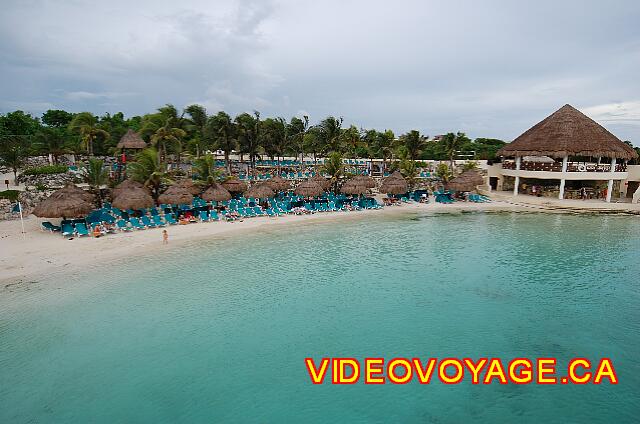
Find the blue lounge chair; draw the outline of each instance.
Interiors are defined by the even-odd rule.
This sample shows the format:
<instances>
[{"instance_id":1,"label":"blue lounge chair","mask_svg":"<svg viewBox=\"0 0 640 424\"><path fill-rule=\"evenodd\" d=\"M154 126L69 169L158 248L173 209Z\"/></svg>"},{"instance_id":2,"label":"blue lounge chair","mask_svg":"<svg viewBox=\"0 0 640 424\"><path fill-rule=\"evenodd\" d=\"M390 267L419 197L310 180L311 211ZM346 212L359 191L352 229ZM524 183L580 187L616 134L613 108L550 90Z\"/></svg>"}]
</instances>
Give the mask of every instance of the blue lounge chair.
<instances>
[{"instance_id":1,"label":"blue lounge chair","mask_svg":"<svg viewBox=\"0 0 640 424\"><path fill-rule=\"evenodd\" d=\"M122 231L132 231L133 229L133 228L128 226L126 221L123 219L121 219L116 222L117 227Z\"/></svg>"},{"instance_id":2,"label":"blue lounge chair","mask_svg":"<svg viewBox=\"0 0 640 424\"><path fill-rule=\"evenodd\" d=\"M265 214L259 206L255 206L253 209L254 213L258 216L262 216Z\"/></svg>"},{"instance_id":3,"label":"blue lounge chair","mask_svg":"<svg viewBox=\"0 0 640 424\"><path fill-rule=\"evenodd\" d=\"M211 219L214 221L218 221L220 220L220 216L218 215L217 211L213 210L211 212L210 210Z\"/></svg>"},{"instance_id":4,"label":"blue lounge chair","mask_svg":"<svg viewBox=\"0 0 640 424\"><path fill-rule=\"evenodd\" d=\"M145 228L145 226L141 224L141 223L138 218L133 217L135 218L130 218L129 221L130 222L134 229L140 230L144 230Z\"/></svg>"},{"instance_id":5,"label":"blue lounge chair","mask_svg":"<svg viewBox=\"0 0 640 424\"><path fill-rule=\"evenodd\" d=\"M70 237L75 235L75 230L73 224L69 222L65 222L67 223L62 223L61 234L66 237L68 236Z\"/></svg>"},{"instance_id":6,"label":"blue lounge chair","mask_svg":"<svg viewBox=\"0 0 640 424\"><path fill-rule=\"evenodd\" d=\"M79 236L88 236L89 234L89 232L85 224L83 223L77 223L76 225L75 223L75 228L78 235Z\"/></svg>"},{"instance_id":7,"label":"blue lounge chair","mask_svg":"<svg viewBox=\"0 0 640 424\"><path fill-rule=\"evenodd\" d=\"M153 215L152 220L153 218L153 223L158 227L162 227L166 226L166 222L162 221L162 218L158 215Z\"/></svg>"},{"instance_id":8,"label":"blue lounge chair","mask_svg":"<svg viewBox=\"0 0 640 424\"><path fill-rule=\"evenodd\" d=\"M199 216L200 220L203 222L209 222L210 220L209 213L208 215L207 211L200 211Z\"/></svg>"},{"instance_id":9,"label":"blue lounge chair","mask_svg":"<svg viewBox=\"0 0 640 424\"><path fill-rule=\"evenodd\" d=\"M144 215L141 218L142 223L145 227L150 228L155 228L156 226L156 224L152 222L151 221L148 216Z\"/></svg>"},{"instance_id":10,"label":"blue lounge chair","mask_svg":"<svg viewBox=\"0 0 640 424\"><path fill-rule=\"evenodd\" d=\"M41 223L41 228L44 230L55 232L61 231L61 227L54 225L50 222L46 221Z\"/></svg>"},{"instance_id":11,"label":"blue lounge chair","mask_svg":"<svg viewBox=\"0 0 640 424\"><path fill-rule=\"evenodd\" d=\"M174 213L164 214L165 221L170 225L177 225L178 223L176 220L174 215L172 214Z\"/></svg>"}]
</instances>

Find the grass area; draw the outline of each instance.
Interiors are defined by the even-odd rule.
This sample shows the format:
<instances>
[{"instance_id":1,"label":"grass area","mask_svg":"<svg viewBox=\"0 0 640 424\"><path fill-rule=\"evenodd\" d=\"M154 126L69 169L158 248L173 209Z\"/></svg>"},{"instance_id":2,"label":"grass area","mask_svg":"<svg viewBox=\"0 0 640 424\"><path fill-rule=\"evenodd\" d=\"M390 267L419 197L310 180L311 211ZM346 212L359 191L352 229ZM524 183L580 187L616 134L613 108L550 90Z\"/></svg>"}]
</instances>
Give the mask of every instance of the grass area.
<instances>
[{"instance_id":1,"label":"grass area","mask_svg":"<svg viewBox=\"0 0 640 424\"><path fill-rule=\"evenodd\" d=\"M18 196L20 192L19 190L6 190L0 192L0 198L3 198L11 200L10 201L14 202L18 200Z\"/></svg>"},{"instance_id":2,"label":"grass area","mask_svg":"<svg viewBox=\"0 0 640 424\"><path fill-rule=\"evenodd\" d=\"M22 174L27 175L40 175L55 174L66 173L69 168L65 165L44 165L46 166L41 166L27 169L22 172Z\"/></svg>"}]
</instances>

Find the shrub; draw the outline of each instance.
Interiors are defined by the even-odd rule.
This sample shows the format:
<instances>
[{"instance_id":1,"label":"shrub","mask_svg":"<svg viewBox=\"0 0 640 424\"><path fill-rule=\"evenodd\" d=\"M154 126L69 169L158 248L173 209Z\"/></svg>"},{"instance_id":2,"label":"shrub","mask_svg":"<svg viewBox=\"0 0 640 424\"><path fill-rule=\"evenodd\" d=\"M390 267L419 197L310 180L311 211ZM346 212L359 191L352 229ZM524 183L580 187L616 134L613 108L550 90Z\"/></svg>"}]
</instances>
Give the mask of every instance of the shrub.
<instances>
[{"instance_id":1,"label":"shrub","mask_svg":"<svg viewBox=\"0 0 640 424\"><path fill-rule=\"evenodd\" d=\"M65 173L68 171L68 167L65 165L44 165L46 166L41 166L27 169L21 174L26 175L41 175L56 174Z\"/></svg>"},{"instance_id":2,"label":"shrub","mask_svg":"<svg viewBox=\"0 0 640 424\"><path fill-rule=\"evenodd\" d=\"M0 198L8 199L13 202L17 201L20 191L18 190L6 190L0 192Z\"/></svg>"}]
</instances>

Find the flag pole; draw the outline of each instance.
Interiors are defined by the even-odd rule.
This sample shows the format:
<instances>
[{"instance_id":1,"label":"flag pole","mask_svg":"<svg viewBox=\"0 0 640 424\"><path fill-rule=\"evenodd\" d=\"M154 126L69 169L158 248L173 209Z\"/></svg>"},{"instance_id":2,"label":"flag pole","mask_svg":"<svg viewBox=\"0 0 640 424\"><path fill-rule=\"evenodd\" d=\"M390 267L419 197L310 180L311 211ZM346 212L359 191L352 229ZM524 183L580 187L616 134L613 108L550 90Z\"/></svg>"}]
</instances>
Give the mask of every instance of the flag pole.
<instances>
[{"instance_id":1,"label":"flag pole","mask_svg":"<svg viewBox=\"0 0 640 424\"><path fill-rule=\"evenodd\" d=\"M19 209L21 223L22 229L22 233L23 239L27 240L26 239L26 234L24 225L22 209L20 201L18 201L18 205Z\"/></svg>"}]
</instances>

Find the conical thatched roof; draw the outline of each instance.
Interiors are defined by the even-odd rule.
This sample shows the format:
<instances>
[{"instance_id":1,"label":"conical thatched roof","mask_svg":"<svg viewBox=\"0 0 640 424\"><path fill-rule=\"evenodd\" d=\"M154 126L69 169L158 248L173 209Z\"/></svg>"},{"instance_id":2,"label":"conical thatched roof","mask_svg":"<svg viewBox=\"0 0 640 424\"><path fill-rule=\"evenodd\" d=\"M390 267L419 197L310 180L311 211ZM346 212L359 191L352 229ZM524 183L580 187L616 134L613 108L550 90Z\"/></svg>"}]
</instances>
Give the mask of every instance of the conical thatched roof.
<instances>
[{"instance_id":1,"label":"conical thatched roof","mask_svg":"<svg viewBox=\"0 0 640 424\"><path fill-rule=\"evenodd\" d=\"M528 130L497 152L498 156L549 156L555 158L562 158L567 155L574 156L601 157L623 159L633 159L638 157L634 149L624 143L600 125L576 109L567 104Z\"/></svg>"},{"instance_id":2,"label":"conical thatched roof","mask_svg":"<svg viewBox=\"0 0 640 424\"><path fill-rule=\"evenodd\" d=\"M134 209L134 210L148 208L154 206L154 202L148 191L143 187L132 186L127 189L121 189L114 198L112 204L115 207L123 210Z\"/></svg>"},{"instance_id":3,"label":"conical thatched roof","mask_svg":"<svg viewBox=\"0 0 640 424\"><path fill-rule=\"evenodd\" d=\"M248 198L263 199L270 198L274 196L274 191L271 187L267 182L260 182L255 184L251 187L245 192L244 196Z\"/></svg>"},{"instance_id":4,"label":"conical thatched roof","mask_svg":"<svg viewBox=\"0 0 640 424\"><path fill-rule=\"evenodd\" d=\"M231 199L231 195L228 190L227 190L221 185L217 183L213 183L202 195L202 199L208 202L211 201L226 201Z\"/></svg>"},{"instance_id":5,"label":"conical thatched roof","mask_svg":"<svg viewBox=\"0 0 640 424\"><path fill-rule=\"evenodd\" d=\"M144 149L147 145L145 141L141 138L139 134L130 129L122 136L117 146L118 149L124 149L122 148L131 149Z\"/></svg>"},{"instance_id":6,"label":"conical thatched roof","mask_svg":"<svg viewBox=\"0 0 640 424\"><path fill-rule=\"evenodd\" d=\"M38 217L49 218L72 218L84 216L93 210L93 204L77 195L70 193L65 187L53 193L46 199L41 202L34 209L32 213Z\"/></svg>"},{"instance_id":7,"label":"conical thatched roof","mask_svg":"<svg viewBox=\"0 0 640 424\"><path fill-rule=\"evenodd\" d=\"M176 185L172 185L162 194L158 198L159 202L163 204L171 204L175 205L180 204L190 204L193 200L193 195L183 187Z\"/></svg>"},{"instance_id":8,"label":"conical thatched roof","mask_svg":"<svg viewBox=\"0 0 640 424\"><path fill-rule=\"evenodd\" d=\"M191 194L195 196L199 194L200 194L201 190L193 181L193 180L189 178L187 179L182 179L178 181L174 184L183 188Z\"/></svg>"},{"instance_id":9,"label":"conical thatched roof","mask_svg":"<svg viewBox=\"0 0 640 424\"><path fill-rule=\"evenodd\" d=\"M321 174L317 173L315 175L311 177L308 181L314 182L319 185L324 190L326 190L330 188L331 184L331 180L328 179L324 177Z\"/></svg>"},{"instance_id":10,"label":"conical thatched roof","mask_svg":"<svg viewBox=\"0 0 640 424\"><path fill-rule=\"evenodd\" d=\"M454 178L446 184L447 189L457 191L474 191L478 185L484 184L484 180L478 171L474 170L467 170L458 176Z\"/></svg>"},{"instance_id":11,"label":"conical thatched roof","mask_svg":"<svg viewBox=\"0 0 640 424\"><path fill-rule=\"evenodd\" d=\"M119 184L119 185L112 190L112 199L118 197L121 193L131 189L142 189L146 190L146 187L141 183L131 179L127 179Z\"/></svg>"},{"instance_id":12,"label":"conical thatched roof","mask_svg":"<svg viewBox=\"0 0 640 424\"><path fill-rule=\"evenodd\" d=\"M290 189L290 181L283 178L279 176L276 176L267 181L267 183L272 189L276 191L286 191Z\"/></svg>"},{"instance_id":13,"label":"conical thatched roof","mask_svg":"<svg viewBox=\"0 0 640 424\"><path fill-rule=\"evenodd\" d=\"M241 193L246 191L247 189L247 185L246 183L235 178L230 178L222 183L222 186L230 192L233 193Z\"/></svg>"},{"instance_id":14,"label":"conical thatched roof","mask_svg":"<svg viewBox=\"0 0 640 424\"><path fill-rule=\"evenodd\" d=\"M60 192L77 197L89 202L93 202L95 199L95 195L78 187L72 183L67 183L63 188L59 190Z\"/></svg>"},{"instance_id":15,"label":"conical thatched roof","mask_svg":"<svg viewBox=\"0 0 640 424\"><path fill-rule=\"evenodd\" d=\"M322 194L325 190L320 185L310 179L311 180L304 181L295 188L294 192L295 194L307 197L316 197Z\"/></svg>"},{"instance_id":16,"label":"conical thatched roof","mask_svg":"<svg viewBox=\"0 0 640 424\"><path fill-rule=\"evenodd\" d=\"M392 175L386 179L385 179L379 189L380 193L395 194L405 194L408 190L408 185L406 180L400 176L399 178Z\"/></svg>"},{"instance_id":17,"label":"conical thatched roof","mask_svg":"<svg viewBox=\"0 0 640 424\"><path fill-rule=\"evenodd\" d=\"M125 134L122 137L117 145L117 149L143 149L147 147L147 143L143 140L139 134L130 129L129 128Z\"/></svg>"},{"instance_id":18,"label":"conical thatched roof","mask_svg":"<svg viewBox=\"0 0 640 424\"><path fill-rule=\"evenodd\" d=\"M357 175L351 179L355 184L363 186L367 188L373 188L377 186L376 182L372 177L364 175Z\"/></svg>"},{"instance_id":19,"label":"conical thatched roof","mask_svg":"<svg viewBox=\"0 0 640 424\"><path fill-rule=\"evenodd\" d=\"M398 171L394 171L391 175L385 178L385 181L389 179L400 179L404 180L404 178L400 172Z\"/></svg>"},{"instance_id":20,"label":"conical thatched roof","mask_svg":"<svg viewBox=\"0 0 640 424\"><path fill-rule=\"evenodd\" d=\"M358 184L358 181L350 180L349 179L341 188L341 192L345 194L358 195L365 194L368 190L368 188L364 185Z\"/></svg>"}]
</instances>

